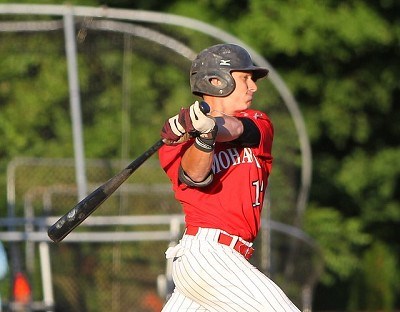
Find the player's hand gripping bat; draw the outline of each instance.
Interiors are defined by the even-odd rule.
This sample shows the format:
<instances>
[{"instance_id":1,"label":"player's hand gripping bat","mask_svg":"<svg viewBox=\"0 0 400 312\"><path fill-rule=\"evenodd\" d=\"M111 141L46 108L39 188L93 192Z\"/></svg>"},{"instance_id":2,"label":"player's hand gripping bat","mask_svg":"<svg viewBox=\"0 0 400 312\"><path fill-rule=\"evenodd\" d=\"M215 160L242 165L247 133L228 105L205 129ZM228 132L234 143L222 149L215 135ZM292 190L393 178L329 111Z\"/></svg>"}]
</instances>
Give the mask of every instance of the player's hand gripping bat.
<instances>
[{"instance_id":1,"label":"player's hand gripping bat","mask_svg":"<svg viewBox=\"0 0 400 312\"><path fill-rule=\"evenodd\" d=\"M116 191L121 184L125 181L148 159L164 145L164 140L160 139L119 173L106 182L82 200L72 209L64 215L48 229L48 236L55 242L59 242L63 239L87 218L111 195ZM210 113L210 108L206 102L200 102L200 110L205 114Z\"/></svg>"}]
</instances>

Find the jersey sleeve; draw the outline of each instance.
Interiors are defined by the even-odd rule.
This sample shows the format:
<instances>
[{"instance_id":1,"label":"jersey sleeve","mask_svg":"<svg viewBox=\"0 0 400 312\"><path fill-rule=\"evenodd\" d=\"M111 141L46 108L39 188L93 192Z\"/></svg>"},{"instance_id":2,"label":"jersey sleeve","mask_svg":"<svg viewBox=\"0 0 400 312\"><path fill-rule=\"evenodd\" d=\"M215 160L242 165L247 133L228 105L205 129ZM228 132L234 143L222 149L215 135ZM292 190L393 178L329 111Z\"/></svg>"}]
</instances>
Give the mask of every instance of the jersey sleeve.
<instances>
[{"instance_id":1,"label":"jersey sleeve","mask_svg":"<svg viewBox=\"0 0 400 312\"><path fill-rule=\"evenodd\" d=\"M257 156L269 158L272 160L272 146L274 131L272 123L268 116L263 112L255 110L248 110L241 112L236 116L239 118L241 117L251 119L260 131L261 137L259 146L253 150Z\"/></svg>"},{"instance_id":2,"label":"jersey sleeve","mask_svg":"<svg viewBox=\"0 0 400 312\"><path fill-rule=\"evenodd\" d=\"M166 173L172 183L174 188L179 185L179 169L181 157L191 144L189 139L187 142L176 145L168 146L170 145L165 145L161 147L158 153L160 165Z\"/></svg>"}]
</instances>

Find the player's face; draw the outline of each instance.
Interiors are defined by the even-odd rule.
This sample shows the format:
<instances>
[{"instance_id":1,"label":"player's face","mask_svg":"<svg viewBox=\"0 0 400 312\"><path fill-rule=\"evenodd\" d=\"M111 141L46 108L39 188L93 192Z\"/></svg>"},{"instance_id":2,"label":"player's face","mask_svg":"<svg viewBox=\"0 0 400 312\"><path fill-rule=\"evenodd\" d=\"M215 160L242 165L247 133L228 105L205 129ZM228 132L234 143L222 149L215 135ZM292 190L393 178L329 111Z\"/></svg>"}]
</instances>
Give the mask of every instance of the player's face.
<instances>
[{"instance_id":1,"label":"player's face","mask_svg":"<svg viewBox=\"0 0 400 312\"><path fill-rule=\"evenodd\" d=\"M250 107L252 103L253 98L253 94L257 91L257 86L252 77L252 72L248 72L234 71L232 74L236 84L234 91L228 96L225 98L228 102L229 110L232 110L232 112L242 111Z\"/></svg>"}]
</instances>

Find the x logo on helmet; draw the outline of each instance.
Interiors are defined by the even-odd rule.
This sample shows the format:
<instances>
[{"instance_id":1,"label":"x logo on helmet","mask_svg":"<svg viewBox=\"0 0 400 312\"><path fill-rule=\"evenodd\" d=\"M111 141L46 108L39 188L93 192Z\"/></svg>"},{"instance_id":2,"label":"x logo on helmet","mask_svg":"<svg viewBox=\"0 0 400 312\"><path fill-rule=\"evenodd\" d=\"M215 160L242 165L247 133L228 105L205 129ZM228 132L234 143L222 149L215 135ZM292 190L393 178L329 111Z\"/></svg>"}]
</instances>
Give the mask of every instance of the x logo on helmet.
<instances>
[{"instance_id":1,"label":"x logo on helmet","mask_svg":"<svg viewBox=\"0 0 400 312\"><path fill-rule=\"evenodd\" d=\"M222 60L224 59L221 60L219 65L222 66L231 66L230 61L232 60L228 59L230 60Z\"/></svg>"}]
</instances>

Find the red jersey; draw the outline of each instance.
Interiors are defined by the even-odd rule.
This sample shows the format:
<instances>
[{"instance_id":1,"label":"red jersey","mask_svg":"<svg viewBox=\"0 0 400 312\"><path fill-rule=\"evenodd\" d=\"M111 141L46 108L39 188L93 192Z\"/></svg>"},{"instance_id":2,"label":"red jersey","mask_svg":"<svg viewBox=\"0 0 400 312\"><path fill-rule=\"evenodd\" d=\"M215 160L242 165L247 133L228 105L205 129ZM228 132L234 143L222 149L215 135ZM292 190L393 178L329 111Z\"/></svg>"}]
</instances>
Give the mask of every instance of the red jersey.
<instances>
[{"instance_id":1,"label":"red jersey","mask_svg":"<svg viewBox=\"0 0 400 312\"><path fill-rule=\"evenodd\" d=\"M243 117L251 119L259 129L261 135L260 144L256 147L242 147L231 142L216 142L214 152L212 170L214 176L212 182L206 187L191 187L179 181L178 174L181 158L188 147L192 145L193 139L178 145L163 146L159 151L159 157L161 165L171 180L176 199L181 203L185 216L185 221L187 225L209 228L221 229L232 235L236 235L250 242L254 240L260 228L260 217L269 176L272 166L272 157L271 153L273 137L273 125L265 113L254 110L247 110L236 114L238 118Z\"/></svg>"}]
</instances>

